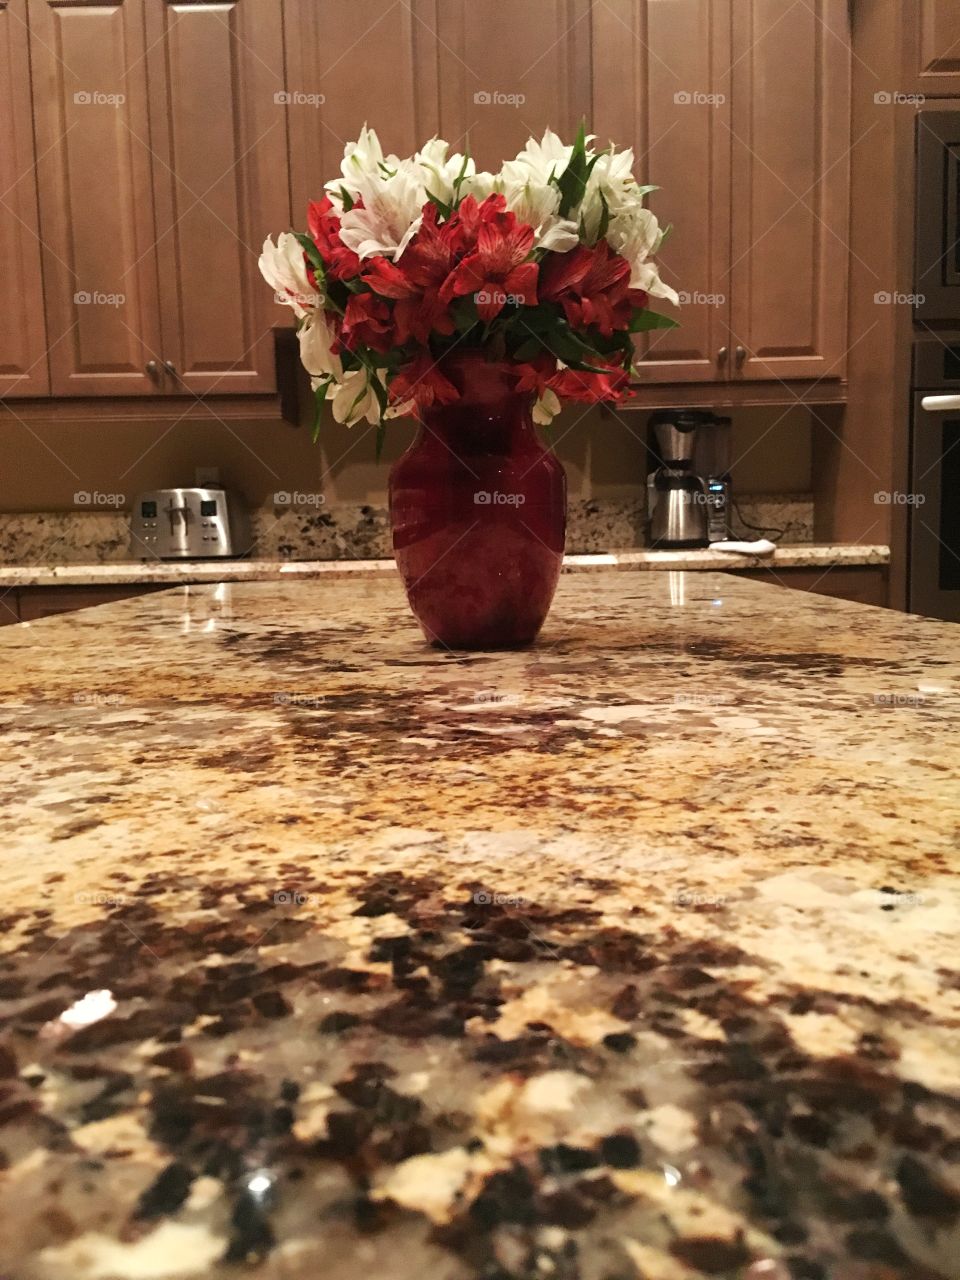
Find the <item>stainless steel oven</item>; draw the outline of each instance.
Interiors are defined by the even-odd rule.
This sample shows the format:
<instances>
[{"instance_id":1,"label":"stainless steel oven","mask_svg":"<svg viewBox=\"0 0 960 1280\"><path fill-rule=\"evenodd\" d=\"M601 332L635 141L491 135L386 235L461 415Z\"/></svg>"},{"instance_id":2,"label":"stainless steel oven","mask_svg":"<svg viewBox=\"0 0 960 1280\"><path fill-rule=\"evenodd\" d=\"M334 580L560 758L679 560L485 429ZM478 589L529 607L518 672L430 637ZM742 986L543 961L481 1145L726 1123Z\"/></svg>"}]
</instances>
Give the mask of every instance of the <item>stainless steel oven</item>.
<instances>
[{"instance_id":1,"label":"stainless steel oven","mask_svg":"<svg viewBox=\"0 0 960 1280\"><path fill-rule=\"evenodd\" d=\"M960 333L942 333L916 337L913 352L913 394L911 440L911 482L908 494L890 494L890 501L907 504L909 515L909 611L952 621L960 621Z\"/></svg>"},{"instance_id":2,"label":"stainless steel oven","mask_svg":"<svg viewBox=\"0 0 960 1280\"><path fill-rule=\"evenodd\" d=\"M916 198L914 319L925 324L960 321L960 111L927 110L918 113L916 125Z\"/></svg>"}]
</instances>

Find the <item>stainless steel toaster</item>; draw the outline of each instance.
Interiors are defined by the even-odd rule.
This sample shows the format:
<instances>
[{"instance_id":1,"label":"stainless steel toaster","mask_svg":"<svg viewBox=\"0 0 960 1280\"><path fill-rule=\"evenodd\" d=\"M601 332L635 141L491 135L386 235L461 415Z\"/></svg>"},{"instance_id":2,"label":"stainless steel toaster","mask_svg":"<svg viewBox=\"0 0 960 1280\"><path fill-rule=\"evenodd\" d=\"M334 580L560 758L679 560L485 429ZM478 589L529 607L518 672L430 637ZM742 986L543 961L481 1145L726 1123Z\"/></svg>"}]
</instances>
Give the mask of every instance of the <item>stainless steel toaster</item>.
<instances>
[{"instance_id":1,"label":"stainless steel toaster","mask_svg":"<svg viewBox=\"0 0 960 1280\"><path fill-rule=\"evenodd\" d=\"M138 495L132 512L130 548L132 557L138 559L194 559L236 557L247 553L250 548L249 528L246 516L237 500L223 489L217 487L162 488Z\"/></svg>"}]
</instances>

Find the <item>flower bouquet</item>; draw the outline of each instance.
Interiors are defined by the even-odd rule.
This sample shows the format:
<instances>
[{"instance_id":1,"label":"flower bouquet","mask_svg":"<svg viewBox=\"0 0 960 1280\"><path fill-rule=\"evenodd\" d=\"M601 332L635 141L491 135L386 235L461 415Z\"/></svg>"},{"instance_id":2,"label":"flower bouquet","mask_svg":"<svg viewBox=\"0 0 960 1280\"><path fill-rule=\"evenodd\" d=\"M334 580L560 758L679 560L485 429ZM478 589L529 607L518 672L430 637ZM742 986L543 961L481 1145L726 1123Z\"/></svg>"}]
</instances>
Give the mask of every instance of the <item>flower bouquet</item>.
<instances>
[{"instance_id":1,"label":"flower bouquet","mask_svg":"<svg viewBox=\"0 0 960 1280\"><path fill-rule=\"evenodd\" d=\"M595 149L582 128L572 145L548 131L495 173L477 171L472 160L435 138L409 159L384 154L376 134L367 128L346 148L340 174L308 208L307 233L285 233L264 245L259 267L278 298L297 315L301 356L320 407L329 400L337 422L377 424L378 454L387 419L410 415L421 422L420 436L392 470L390 484L394 547L411 605L429 639L458 648L530 643L549 609L563 552L565 485L561 466L540 444L532 424L547 425L566 403L620 403L629 397L635 333L676 323L648 308L649 297L679 301L652 261L666 234L642 201L653 188L635 182L631 150Z\"/></svg>"}]
</instances>

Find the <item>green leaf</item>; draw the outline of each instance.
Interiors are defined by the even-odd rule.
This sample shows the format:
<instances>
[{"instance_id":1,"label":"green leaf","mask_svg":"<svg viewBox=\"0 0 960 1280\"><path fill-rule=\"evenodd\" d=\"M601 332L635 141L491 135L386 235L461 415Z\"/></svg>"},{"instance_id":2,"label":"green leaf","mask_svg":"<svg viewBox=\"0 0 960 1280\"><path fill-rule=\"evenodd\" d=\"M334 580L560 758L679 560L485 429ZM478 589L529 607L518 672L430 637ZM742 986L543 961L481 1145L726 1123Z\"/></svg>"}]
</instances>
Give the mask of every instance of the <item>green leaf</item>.
<instances>
[{"instance_id":1,"label":"green leaf","mask_svg":"<svg viewBox=\"0 0 960 1280\"><path fill-rule=\"evenodd\" d=\"M462 185L466 178L467 170L470 157L469 154L469 146L467 145L465 149L462 166L458 175L453 184L453 208L457 207L460 202L460 190Z\"/></svg>"},{"instance_id":2,"label":"green leaf","mask_svg":"<svg viewBox=\"0 0 960 1280\"><path fill-rule=\"evenodd\" d=\"M375 460L379 463L381 456L386 433L386 425L382 417L377 426L377 430L375 446Z\"/></svg>"},{"instance_id":3,"label":"green leaf","mask_svg":"<svg viewBox=\"0 0 960 1280\"><path fill-rule=\"evenodd\" d=\"M354 206L354 201L352 197L345 187L341 184L340 189L340 193L343 204L343 208L344 212L349 212Z\"/></svg>"},{"instance_id":4,"label":"green leaf","mask_svg":"<svg viewBox=\"0 0 960 1280\"><path fill-rule=\"evenodd\" d=\"M542 353L544 349L544 345L538 337L533 337L524 342L514 351L513 358L518 361L525 362L535 358L538 355Z\"/></svg>"},{"instance_id":5,"label":"green leaf","mask_svg":"<svg viewBox=\"0 0 960 1280\"><path fill-rule=\"evenodd\" d=\"M599 193L602 209L600 224L596 242L598 243L604 239L609 228L610 214L608 203L604 195L602 189Z\"/></svg>"},{"instance_id":6,"label":"green leaf","mask_svg":"<svg viewBox=\"0 0 960 1280\"><path fill-rule=\"evenodd\" d=\"M659 329L671 329L679 327L679 321L665 315L651 311L644 310L636 314L631 321L629 328L631 333L644 332Z\"/></svg>"},{"instance_id":7,"label":"green leaf","mask_svg":"<svg viewBox=\"0 0 960 1280\"><path fill-rule=\"evenodd\" d=\"M438 209L445 220L451 216L452 210L452 206L431 193L432 192L426 191L427 197Z\"/></svg>"},{"instance_id":8,"label":"green leaf","mask_svg":"<svg viewBox=\"0 0 960 1280\"><path fill-rule=\"evenodd\" d=\"M320 275L322 279L324 273L323 262L316 245L310 236L305 233L295 232L293 234L302 248L309 262Z\"/></svg>"},{"instance_id":9,"label":"green leaf","mask_svg":"<svg viewBox=\"0 0 960 1280\"><path fill-rule=\"evenodd\" d=\"M584 123L582 121L567 166L557 182L561 197L558 212L560 217L566 218L572 209L580 203L583 197L590 168L586 153L586 140Z\"/></svg>"},{"instance_id":10,"label":"green leaf","mask_svg":"<svg viewBox=\"0 0 960 1280\"><path fill-rule=\"evenodd\" d=\"M672 233L674 229L674 225L671 223L662 228L656 249L657 253Z\"/></svg>"},{"instance_id":11,"label":"green leaf","mask_svg":"<svg viewBox=\"0 0 960 1280\"><path fill-rule=\"evenodd\" d=\"M455 303L451 309L455 325L458 333L463 334L467 332L479 322L475 301L468 297L464 297Z\"/></svg>"}]
</instances>

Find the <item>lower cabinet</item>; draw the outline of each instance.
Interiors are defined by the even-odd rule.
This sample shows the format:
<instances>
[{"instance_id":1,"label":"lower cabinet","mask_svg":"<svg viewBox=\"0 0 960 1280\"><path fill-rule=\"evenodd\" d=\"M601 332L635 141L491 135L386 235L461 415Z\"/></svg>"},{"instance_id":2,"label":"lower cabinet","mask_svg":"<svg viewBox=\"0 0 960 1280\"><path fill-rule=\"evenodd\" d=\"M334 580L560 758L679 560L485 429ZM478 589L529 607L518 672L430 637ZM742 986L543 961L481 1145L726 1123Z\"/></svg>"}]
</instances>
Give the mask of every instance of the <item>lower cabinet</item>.
<instances>
[{"instance_id":1,"label":"lower cabinet","mask_svg":"<svg viewBox=\"0 0 960 1280\"><path fill-rule=\"evenodd\" d=\"M765 569L732 571L738 576L862 604L886 607L888 603L888 574L885 566L848 567L823 569L815 568L773 568Z\"/></svg>"},{"instance_id":2,"label":"lower cabinet","mask_svg":"<svg viewBox=\"0 0 960 1280\"><path fill-rule=\"evenodd\" d=\"M32 622L47 617L148 594L165 589L166 584L154 586L66 586L30 587L0 591L0 626L18 622Z\"/></svg>"}]
</instances>

